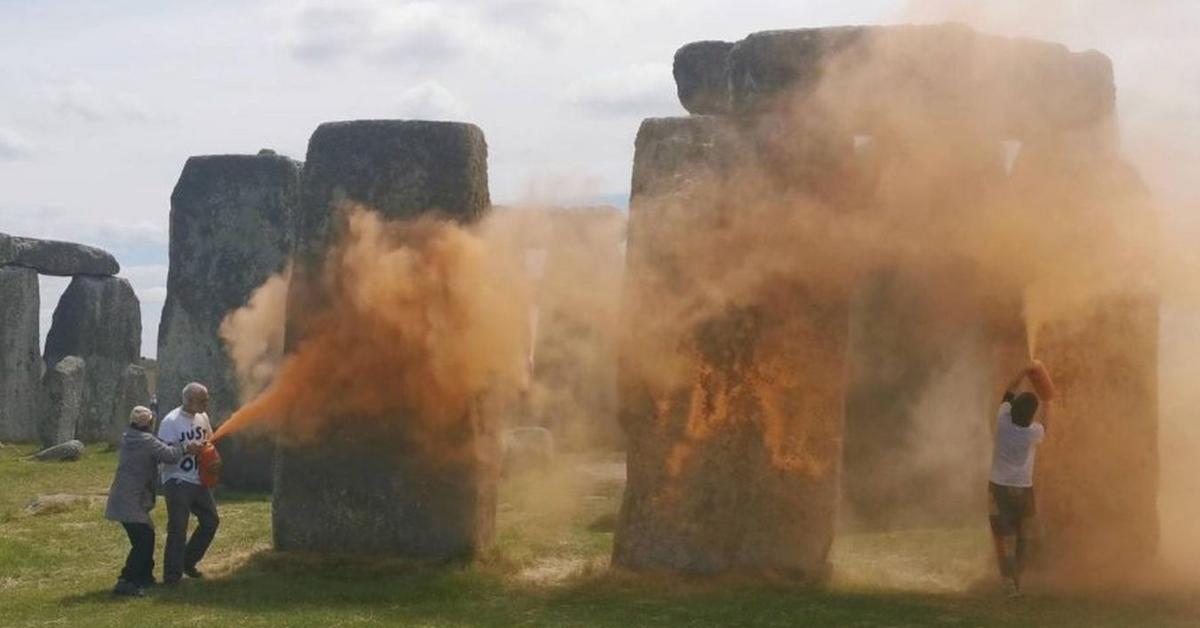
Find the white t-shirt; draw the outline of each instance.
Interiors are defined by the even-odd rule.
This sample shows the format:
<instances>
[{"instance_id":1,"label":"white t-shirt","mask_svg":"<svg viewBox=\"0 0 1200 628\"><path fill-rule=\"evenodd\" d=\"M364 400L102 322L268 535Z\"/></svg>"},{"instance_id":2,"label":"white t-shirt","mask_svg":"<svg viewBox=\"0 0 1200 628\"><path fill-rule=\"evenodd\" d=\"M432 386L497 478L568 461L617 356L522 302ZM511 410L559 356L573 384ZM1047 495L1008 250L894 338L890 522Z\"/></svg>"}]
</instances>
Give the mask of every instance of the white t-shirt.
<instances>
[{"instance_id":1,"label":"white t-shirt","mask_svg":"<svg viewBox=\"0 0 1200 628\"><path fill-rule=\"evenodd\" d=\"M170 445L208 440L213 435L207 413L188 414L181 407L173 410L162 419L158 432L159 439ZM161 478L164 483L171 479L174 479L199 485L200 481L197 457L187 453L178 463L161 465Z\"/></svg>"},{"instance_id":2,"label":"white t-shirt","mask_svg":"<svg viewBox=\"0 0 1200 628\"><path fill-rule=\"evenodd\" d=\"M1044 439L1045 429L1041 423L1034 422L1028 427L1017 426L1012 420L1011 413L1012 407L1010 402L1006 400L1000 407L998 414L991 474L991 482L1001 486L1018 487L1031 487L1033 483L1033 474L1036 447Z\"/></svg>"}]
</instances>

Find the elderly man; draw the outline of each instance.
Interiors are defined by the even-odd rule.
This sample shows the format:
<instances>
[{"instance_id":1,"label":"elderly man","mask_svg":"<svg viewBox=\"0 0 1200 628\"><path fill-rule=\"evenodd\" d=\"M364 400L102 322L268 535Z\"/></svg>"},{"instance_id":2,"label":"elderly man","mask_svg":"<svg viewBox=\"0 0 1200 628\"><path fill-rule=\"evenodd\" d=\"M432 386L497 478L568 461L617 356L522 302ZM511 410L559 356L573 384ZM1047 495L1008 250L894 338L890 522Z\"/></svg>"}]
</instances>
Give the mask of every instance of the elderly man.
<instances>
[{"instance_id":1,"label":"elderly man","mask_svg":"<svg viewBox=\"0 0 1200 628\"><path fill-rule=\"evenodd\" d=\"M199 454L202 446L196 443L167 445L153 436L154 416L148 408L138 406L132 409L129 428L124 434L119 448L117 469L110 488L105 511L106 518L121 523L126 531L131 546L114 591L118 595L143 596L143 587L153 584L155 530L148 512L154 507L157 482L155 477L160 463L176 463L186 454Z\"/></svg>"},{"instance_id":2,"label":"elderly man","mask_svg":"<svg viewBox=\"0 0 1200 628\"><path fill-rule=\"evenodd\" d=\"M163 577L164 584L177 584L184 574L194 579L203 577L196 566L203 557L215 535L219 522L216 504L209 489L201 484L197 455L190 454L182 457L176 464L162 464L161 474L168 518ZM208 390L202 385L193 381L183 388L182 395L182 406L173 410L163 418L158 433L160 439L169 444L181 444L206 443L213 433L206 413L208 406ZM198 526L190 538L185 541L190 514L196 514Z\"/></svg>"}]
</instances>

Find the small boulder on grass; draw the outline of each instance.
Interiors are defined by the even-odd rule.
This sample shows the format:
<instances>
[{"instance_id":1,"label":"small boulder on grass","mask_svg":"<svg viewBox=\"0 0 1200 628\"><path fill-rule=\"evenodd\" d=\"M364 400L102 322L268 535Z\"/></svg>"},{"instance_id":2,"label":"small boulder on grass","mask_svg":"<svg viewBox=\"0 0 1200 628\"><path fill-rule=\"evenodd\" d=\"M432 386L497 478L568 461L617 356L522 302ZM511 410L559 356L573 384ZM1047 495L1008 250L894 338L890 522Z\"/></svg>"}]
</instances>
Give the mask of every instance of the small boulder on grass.
<instances>
[{"instance_id":1,"label":"small boulder on grass","mask_svg":"<svg viewBox=\"0 0 1200 628\"><path fill-rule=\"evenodd\" d=\"M78 440L70 440L45 449L33 455L33 459L40 461L76 461L80 459L84 452L84 444Z\"/></svg>"},{"instance_id":2,"label":"small boulder on grass","mask_svg":"<svg viewBox=\"0 0 1200 628\"><path fill-rule=\"evenodd\" d=\"M106 496L100 495L54 494L40 495L31 500L23 509L23 513L28 516L39 516L60 513L89 507L104 500Z\"/></svg>"}]
</instances>

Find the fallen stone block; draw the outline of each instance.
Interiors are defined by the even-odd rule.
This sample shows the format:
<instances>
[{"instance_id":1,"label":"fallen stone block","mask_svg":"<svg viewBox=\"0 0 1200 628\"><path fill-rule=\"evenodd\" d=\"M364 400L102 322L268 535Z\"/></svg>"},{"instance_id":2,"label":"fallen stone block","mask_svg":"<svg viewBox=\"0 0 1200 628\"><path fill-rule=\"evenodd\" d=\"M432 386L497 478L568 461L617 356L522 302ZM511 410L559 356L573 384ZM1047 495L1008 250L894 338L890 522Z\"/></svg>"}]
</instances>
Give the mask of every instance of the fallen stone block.
<instances>
[{"instance_id":1,"label":"fallen stone block","mask_svg":"<svg viewBox=\"0 0 1200 628\"><path fill-rule=\"evenodd\" d=\"M71 440L42 450L33 455L34 459L40 461L76 461L81 458L85 450L84 444L78 440Z\"/></svg>"},{"instance_id":2,"label":"fallen stone block","mask_svg":"<svg viewBox=\"0 0 1200 628\"><path fill-rule=\"evenodd\" d=\"M89 508L102 503L107 498L103 495L56 494L48 495L39 495L32 500L23 508L22 513L27 516L42 516Z\"/></svg>"}]
</instances>

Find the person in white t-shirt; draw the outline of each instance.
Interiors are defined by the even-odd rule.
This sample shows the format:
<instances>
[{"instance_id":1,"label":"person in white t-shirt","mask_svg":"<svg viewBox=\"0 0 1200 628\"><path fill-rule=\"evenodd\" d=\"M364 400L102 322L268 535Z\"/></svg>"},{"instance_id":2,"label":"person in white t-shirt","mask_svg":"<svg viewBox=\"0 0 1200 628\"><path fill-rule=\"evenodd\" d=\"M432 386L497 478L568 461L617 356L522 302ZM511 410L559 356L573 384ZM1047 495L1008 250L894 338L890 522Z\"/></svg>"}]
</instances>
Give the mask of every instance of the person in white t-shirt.
<instances>
[{"instance_id":1,"label":"person in white t-shirt","mask_svg":"<svg viewBox=\"0 0 1200 628\"><path fill-rule=\"evenodd\" d=\"M1027 379L1035 366L1030 366L1022 370L1007 387L997 415L995 440L989 486L989 519L1000 571L1011 594L1019 594L1021 576L1029 543L1034 532L1035 503L1033 481L1036 448L1045 437L1048 411L1043 408L1039 423L1035 421L1039 407L1039 398L1032 392L1018 392L1023 380Z\"/></svg>"},{"instance_id":2,"label":"person in white t-shirt","mask_svg":"<svg viewBox=\"0 0 1200 628\"><path fill-rule=\"evenodd\" d=\"M214 537L220 521L215 501L210 490L201 484L197 455L187 454L176 463L161 465L161 475L168 518L166 543L164 552L163 583L170 585L177 584L184 575L196 579L204 577L195 565L202 559ZM203 385L193 382L184 387L182 394L182 406L171 411L162 419L158 433L158 438L169 445L206 443L212 437L212 428L206 413L208 406L208 391ZM190 514L196 514L198 525L190 539L186 538Z\"/></svg>"}]
</instances>

